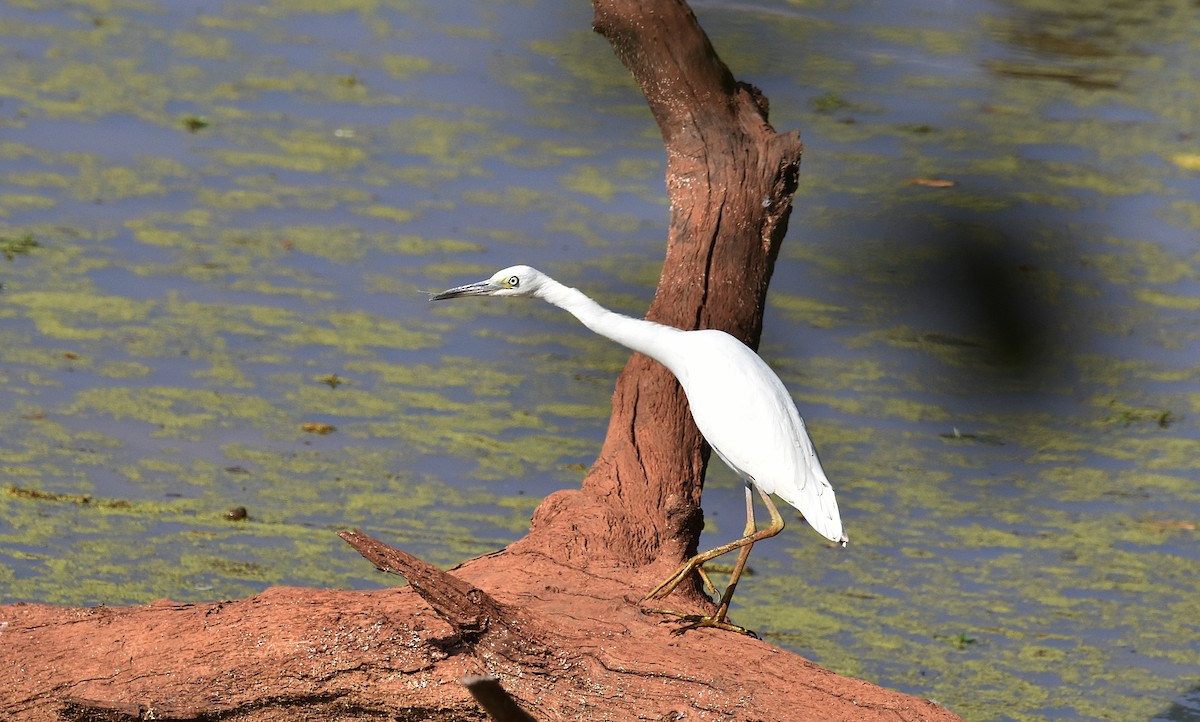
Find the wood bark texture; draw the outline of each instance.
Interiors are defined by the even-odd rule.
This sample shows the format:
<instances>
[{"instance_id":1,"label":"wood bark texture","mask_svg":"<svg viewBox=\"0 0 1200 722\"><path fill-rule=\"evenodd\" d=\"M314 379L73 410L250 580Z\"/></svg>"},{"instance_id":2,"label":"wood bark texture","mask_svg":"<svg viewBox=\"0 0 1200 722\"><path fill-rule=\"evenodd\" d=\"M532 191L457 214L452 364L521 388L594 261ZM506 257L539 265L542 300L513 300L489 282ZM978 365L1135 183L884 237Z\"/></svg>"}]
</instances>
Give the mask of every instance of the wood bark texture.
<instances>
[{"instance_id":1,"label":"wood bark texture","mask_svg":"<svg viewBox=\"0 0 1200 722\"><path fill-rule=\"evenodd\" d=\"M672 618L648 612L639 599L696 547L702 522L700 495L707 454L678 385L664 368L635 355L617 381L607 441L580 489L552 494L536 510L529 535L499 552L470 560L447 573L357 532L342 537L380 570L405 576L410 586L365 593L275 587L248 599L195 605L161 601L138 607L63 608L34 604L0 606L0 655L5 667L0 693L0 720L485 720L489 713L502 720L958 720L952 713L930 702L843 677L757 639L707 628L676 635ZM756 346L766 291L791 208L801 154L798 134L777 134L767 122L767 102L755 88L734 81L683 0L595 0L595 24L644 92L667 149L670 228L665 268L648 317L683 328L722 328ZM693 584L667 600L679 611L699 612L712 605Z\"/></svg>"}]
</instances>

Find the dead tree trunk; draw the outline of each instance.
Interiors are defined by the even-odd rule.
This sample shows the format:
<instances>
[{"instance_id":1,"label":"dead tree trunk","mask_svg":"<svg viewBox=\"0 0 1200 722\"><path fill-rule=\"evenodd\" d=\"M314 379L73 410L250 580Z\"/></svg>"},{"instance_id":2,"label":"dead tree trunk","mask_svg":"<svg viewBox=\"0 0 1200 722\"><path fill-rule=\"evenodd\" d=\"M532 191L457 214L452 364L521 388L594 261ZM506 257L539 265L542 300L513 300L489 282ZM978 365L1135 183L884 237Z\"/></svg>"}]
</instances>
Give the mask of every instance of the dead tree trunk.
<instances>
[{"instance_id":1,"label":"dead tree trunk","mask_svg":"<svg viewBox=\"0 0 1200 722\"><path fill-rule=\"evenodd\" d=\"M791 210L803 148L797 132L777 134L767 122L767 101L756 88L736 81L715 52L686 3L680 1L596 0L594 29L606 37L641 88L661 132L668 157L666 182L670 201L670 229L663 274L647 318L679 328L721 328L757 348L768 284ZM559 560L576 565L595 564L597 554L608 554L604 564L639 567L662 560L671 568L695 552L703 524L699 500L709 452L690 416L685 396L670 372L648 358L634 354L616 383L611 419L603 449L579 491L561 492L548 498L535 515L530 535L515 547L546 546ZM588 509L604 522L579 534L580 514Z\"/></svg>"},{"instance_id":2,"label":"dead tree trunk","mask_svg":"<svg viewBox=\"0 0 1200 722\"><path fill-rule=\"evenodd\" d=\"M636 355L618 379L607 440L580 490L551 494L536 511L529 535L502 551L471 560L447 574L372 539L350 532L342 536L380 569L404 575L411 586L369 593L276 588L242 601L201 604L156 603L142 607L71 609L25 604L0 607L0 657L6 665L0 707L7 720L128 720L485 719L474 693L498 718L556 720L699 719L883 720L958 720L931 703L836 675L759 640L708 628L673 637L673 624L643 613L637 600L696 546L701 524L700 491L707 455L682 393L668 371ZM595 0L595 29L608 38L645 93L666 144L671 215L666 264L649 318L683 328L720 327L756 345L767 285L790 211L802 148L796 133L776 134L766 121L766 101L755 89L734 81L682 0ZM709 603L694 589L686 589L671 604L681 610Z\"/></svg>"}]
</instances>

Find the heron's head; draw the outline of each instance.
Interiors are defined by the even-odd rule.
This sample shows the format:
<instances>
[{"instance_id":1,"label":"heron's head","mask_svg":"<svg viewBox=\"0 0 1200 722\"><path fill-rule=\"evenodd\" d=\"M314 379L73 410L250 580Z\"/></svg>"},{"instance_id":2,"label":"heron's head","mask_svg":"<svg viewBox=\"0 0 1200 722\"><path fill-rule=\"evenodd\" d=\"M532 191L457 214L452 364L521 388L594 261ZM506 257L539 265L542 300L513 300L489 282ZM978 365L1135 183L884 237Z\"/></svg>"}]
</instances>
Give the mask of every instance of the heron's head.
<instances>
[{"instance_id":1,"label":"heron's head","mask_svg":"<svg viewBox=\"0 0 1200 722\"><path fill-rule=\"evenodd\" d=\"M517 265L499 271L486 280L449 289L433 296L431 300L441 300L469 296L509 296L534 295L540 289L545 278L544 274L529 266Z\"/></svg>"}]
</instances>

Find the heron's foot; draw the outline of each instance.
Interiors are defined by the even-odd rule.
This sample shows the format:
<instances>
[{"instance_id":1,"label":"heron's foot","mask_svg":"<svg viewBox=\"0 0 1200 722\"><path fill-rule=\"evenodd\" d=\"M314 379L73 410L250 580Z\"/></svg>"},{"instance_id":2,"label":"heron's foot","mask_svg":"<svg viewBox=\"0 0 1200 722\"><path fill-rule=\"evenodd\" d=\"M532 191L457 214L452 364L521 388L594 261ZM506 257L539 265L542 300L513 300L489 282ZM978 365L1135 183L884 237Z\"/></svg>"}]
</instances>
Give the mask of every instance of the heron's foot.
<instances>
[{"instance_id":1,"label":"heron's foot","mask_svg":"<svg viewBox=\"0 0 1200 722\"><path fill-rule=\"evenodd\" d=\"M648 610L650 612L671 615L679 618L685 623L670 632L675 637L693 629L706 627L720 629L746 635L756 639L761 639L754 631L728 622L724 616L692 614L679 612L672 610L655 608Z\"/></svg>"},{"instance_id":2,"label":"heron's foot","mask_svg":"<svg viewBox=\"0 0 1200 722\"><path fill-rule=\"evenodd\" d=\"M668 596L694 571L700 575L705 589L708 593L714 596L719 596L719 593L703 567L704 560L694 557L683 564L669 577L643 597L642 601L653 599L662 599Z\"/></svg>"},{"instance_id":3,"label":"heron's foot","mask_svg":"<svg viewBox=\"0 0 1200 722\"><path fill-rule=\"evenodd\" d=\"M643 597L642 601L653 599L662 599L670 595L689 574L694 570L700 566L694 559L686 562L677 569L673 574Z\"/></svg>"}]
</instances>

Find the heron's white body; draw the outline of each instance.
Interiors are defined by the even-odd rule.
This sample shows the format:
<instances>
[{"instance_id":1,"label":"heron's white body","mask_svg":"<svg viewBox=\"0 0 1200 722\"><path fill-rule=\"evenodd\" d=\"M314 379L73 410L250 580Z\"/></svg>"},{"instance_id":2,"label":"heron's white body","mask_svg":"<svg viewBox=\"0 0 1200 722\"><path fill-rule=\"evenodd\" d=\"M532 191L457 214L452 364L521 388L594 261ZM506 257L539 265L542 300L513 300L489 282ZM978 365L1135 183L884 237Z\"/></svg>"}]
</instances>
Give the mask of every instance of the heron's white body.
<instances>
[{"instance_id":1,"label":"heron's white body","mask_svg":"<svg viewBox=\"0 0 1200 722\"><path fill-rule=\"evenodd\" d=\"M824 472L804 423L781 380L759 356L733 336L718 330L682 331L688 343L699 340L704 347L696 352L715 356L700 372L679 370L664 363L679 379L692 407L723 409L719 414L703 414L703 420L693 412L698 428L720 458L738 474L767 492L776 495L797 509L814 529L831 541L842 542L846 539L833 489ZM751 391L773 386L774 393L767 395Z\"/></svg>"},{"instance_id":2,"label":"heron's white body","mask_svg":"<svg viewBox=\"0 0 1200 722\"><path fill-rule=\"evenodd\" d=\"M717 330L686 331L609 311L578 290L566 286L528 266L515 266L496 273L489 281L448 291L444 295L534 295L571 313L591 330L660 362L677 377L687 397L697 426L717 455L738 474L764 491L778 496L797 509L814 529L833 542L847 542L834 494L803 422L783 382L756 353L730 334Z\"/></svg>"}]
</instances>

